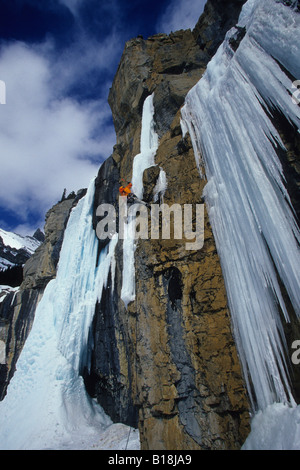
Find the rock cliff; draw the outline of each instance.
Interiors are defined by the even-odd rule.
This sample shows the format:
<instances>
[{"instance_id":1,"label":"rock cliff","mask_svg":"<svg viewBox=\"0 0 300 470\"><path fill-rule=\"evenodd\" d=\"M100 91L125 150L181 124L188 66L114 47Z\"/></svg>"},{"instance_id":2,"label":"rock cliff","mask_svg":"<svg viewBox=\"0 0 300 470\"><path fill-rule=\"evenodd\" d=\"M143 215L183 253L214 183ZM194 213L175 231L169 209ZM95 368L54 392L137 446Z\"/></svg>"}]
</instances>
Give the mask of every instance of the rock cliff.
<instances>
[{"instance_id":1,"label":"rock cliff","mask_svg":"<svg viewBox=\"0 0 300 470\"><path fill-rule=\"evenodd\" d=\"M205 241L202 250L187 251L180 240L139 240L135 254L136 286L136 299L126 307L121 299L123 265L122 240L117 244L115 278L110 280L97 307L94 322L94 347L92 373L85 377L90 391L113 419L139 427L142 449L239 449L249 430L249 406L231 328L230 318L220 264L207 214L205 213ZM163 197L166 204L200 204L205 178L200 179L189 136L183 138L180 122L180 108L189 89L200 79L210 58L222 40L228 28L234 25L243 2L227 2L225 14L223 2L209 1L194 31L180 31L166 35L156 35L145 40L141 38L133 39L126 44L109 96L118 141L112 155L101 167L96 182L95 209L104 202L116 205L120 178L131 181L133 157L140 152L141 117L144 99L154 92L155 124L159 142L154 165L144 172L144 199L153 203L153 191L162 168L167 177L167 189ZM94 213L95 226L98 219Z\"/></svg>"},{"instance_id":2,"label":"rock cliff","mask_svg":"<svg viewBox=\"0 0 300 470\"><path fill-rule=\"evenodd\" d=\"M186 250L185 240L169 239L140 239L135 245L135 299L125 305L121 294L126 268L123 264L123 240L116 244L114 276L110 275L96 306L92 328L93 348L90 368L83 371L86 388L113 420L139 428L142 449L162 450L239 449L249 433L249 402L235 342L220 261L202 193L206 182L205 173L200 177L189 133L183 134L180 111L187 93L199 80L228 30L236 24L244 0L208 0L205 9L194 30L173 32L169 35L159 34L146 39L139 37L127 42L109 94L117 141L112 154L102 165L95 181L93 224L95 231L98 222L97 207L103 203L113 204L118 210L118 190L121 179L131 181L134 156L140 153L142 114L145 99L153 94L155 131L160 139L153 164L143 172L143 199L153 204L156 186L163 171L167 181L162 201L168 205L179 204L204 205L204 244L201 249ZM5 394L7 385L14 371L17 359L31 326L36 306L47 284L55 275L66 224L71 209L85 191L80 191L77 196L65 199L53 207L46 215L45 240L24 267L24 281L18 291L7 294L0 306L0 342L6 344L5 361L1 350L0 379L0 400ZM299 134L290 132L289 124L274 111L274 119L287 149L281 156L295 210L299 216L298 196L299 180ZM245 31L239 28L231 44L233 51L237 49ZM296 320L287 333L293 339L299 325ZM106 248L108 240L99 240L99 253ZM295 370L295 387L299 389L299 372Z\"/></svg>"}]
</instances>

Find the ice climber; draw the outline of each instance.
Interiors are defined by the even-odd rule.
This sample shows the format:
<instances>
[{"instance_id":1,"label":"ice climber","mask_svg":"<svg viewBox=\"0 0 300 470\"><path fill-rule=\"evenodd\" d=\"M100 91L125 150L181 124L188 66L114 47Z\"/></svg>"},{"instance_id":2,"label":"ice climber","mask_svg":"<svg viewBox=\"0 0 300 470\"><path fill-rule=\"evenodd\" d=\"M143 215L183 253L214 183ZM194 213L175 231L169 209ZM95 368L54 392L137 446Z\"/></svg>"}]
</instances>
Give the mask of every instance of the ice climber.
<instances>
[{"instance_id":1,"label":"ice climber","mask_svg":"<svg viewBox=\"0 0 300 470\"><path fill-rule=\"evenodd\" d=\"M125 187L121 185L119 189L119 192L121 196L125 196L127 197L127 201L129 204L138 203L145 205L149 208L150 207L149 204L141 200L133 193L131 189L132 187L132 183L130 182Z\"/></svg>"}]
</instances>

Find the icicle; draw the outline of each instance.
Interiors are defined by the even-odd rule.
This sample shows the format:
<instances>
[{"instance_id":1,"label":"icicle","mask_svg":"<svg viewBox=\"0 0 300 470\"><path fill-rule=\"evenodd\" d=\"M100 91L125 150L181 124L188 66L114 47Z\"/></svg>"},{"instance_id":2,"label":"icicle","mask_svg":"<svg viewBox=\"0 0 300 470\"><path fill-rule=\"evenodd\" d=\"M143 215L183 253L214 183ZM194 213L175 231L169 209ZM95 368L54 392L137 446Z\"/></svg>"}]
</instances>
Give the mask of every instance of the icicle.
<instances>
[{"instance_id":1,"label":"icicle","mask_svg":"<svg viewBox=\"0 0 300 470\"><path fill-rule=\"evenodd\" d=\"M143 106L142 123L140 146L140 153L134 157L132 171L132 179L133 191L137 196L137 197L142 199L143 195L143 174L144 170L156 164L154 159L158 146L158 137L154 129L154 110L153 101L154 93L146 98Z\"/></svg>"},{"instance_id":2,"label":"icicle","mask_svg":"<svg viewBox=\"0 0 300 470\"><path fill-rule=\"evenodd\" d=\"M167 179L165 171L160 166L160 171L158 179L153 191L153 201L155 202L159 200L162 202L167 188Z\"/></svg>"},{"instance_id":3,"label":"icicle","mask_svg":"<svg viewBox=\"0 0 300 470\"><path fill-rule=\"evenodd\" d=\"M154 112L153 99L154 93L146 98L143 107L140 152L134 157L132 171L132 189L138 198L143 199L143 171L155 164L155 156L158 146L158 137L154 129ZM135 218L130 218L125 224L124 230L123 253L123 279L122 284L121 297L127 309L128 302L135 300L135 274L134 255L136 246L135 243Z\"/></svg>"},{"instance_id":4,"label":"icicle","mask_svg":"<svg viewBox=\"0 0 300 470\"><path fill-rule=\"evenodd\" d=\"M278 61L296 77L300 77L300 16L291 9L270 0L250 0L245 4L241 16L241 26L246 27L246 34L235 53L230 46L230 39L236 29L231 30L208 67L204 76L187 96L181 117L191 136L197 163L202 155L208 180L205 190L205 196L218 251L220 255L237 344L250 395L259 408L263 409L274 402L294 403L290 389L285 360L284 336L279 312L280 308L288 322L288 315L277 278L278 273L288 293L296 313L300 316L300 276L299 231L290 207L289 199L284 183L283 173L274 146L282 143L279 135L265 112L265 106L277 106L289 120L299 127L300 119L299 107L294 105L291 98L291 81L279 66Z\"/></svg>"}]
</instances>

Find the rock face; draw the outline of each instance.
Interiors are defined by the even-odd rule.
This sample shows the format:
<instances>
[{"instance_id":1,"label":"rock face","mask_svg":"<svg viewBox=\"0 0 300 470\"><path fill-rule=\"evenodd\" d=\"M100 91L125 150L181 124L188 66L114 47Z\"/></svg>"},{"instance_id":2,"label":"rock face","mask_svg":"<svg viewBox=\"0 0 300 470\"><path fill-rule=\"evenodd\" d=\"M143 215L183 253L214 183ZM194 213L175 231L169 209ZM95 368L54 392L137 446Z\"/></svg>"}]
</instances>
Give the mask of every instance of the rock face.
<instances>
[{"instance_id":1,"label":"rock face","mask_svg":"<svg viewBox=\"0 0 300 470\"><path fill-rule=\"evenodd\" d=\"M110 279L97 307L94 322L94 348L92 372L86 379L90 391L115 421L120 421L139 427L142 449L239 449L249 432L249 405L233 337L220 264L208 218L205 211L205 241L202 250L186 250L184 242L177 240L139 240L135 253L136 297L126 308L121 298L122 274L123 270L122 241L118 243L116 251L116 269L114 279ZM155 124L160 141L154 165L143 173L144 195L148 202L153 202L153 190L162 167L167 177L167 189L164 196L164 204L200 204L206 177L200 178L189 136L183 137L180 122L180 108L188 91L201 77L208 61L222 40L227 30L234 25L243 2L237 1L228 2L225 14L223 2L210 0L194 31L181 31L168 35L157 35L146 40L140 38L127 42L109 96L117 137L117 144L112 155L101 168L96 183L95 209L102 202L117 204L119 177L131 181L133 157L140 152L141 114L145 98L154 92Z\"/></svg>"},{"instance_id":2,"label":"rock face","mask_svg":"<svg viewBox=\"0 0 300 470\"><path fill-rule=\"evenodd\" d=\"M17 291L8 293L5 297L1 299L0 308L0 340L5 347L5 352L0 364L0 401L4 398L10 380L14 373L17 361L31 327L38 301L39 301L48 282L55 277L57 264L64 233L70 211L79 198L84 195L84 191L80 191L77 195L69 199L62 201L49 210L46 216L45 229L45 238L43 242L25 264L23 272L24 279L20 287ZM40 237L40 233L36 234Z\"/></svg>"},{"instance_id":3,"label":"rock face","mask_svg":"<svg viewBox=\"0 0 300 470\"><path fill-rule=\"evenodd\" d=\"M242 7L246 0L238 0L234 1L230 0L211 0L206 3L203 15L199 19L193 32L198 45L205 55L207 62L214 55L218 47L224 38L224 31L227 32L231 27L236 25Z\"/></svg>"},{"instance_id":4,"label":"rock face","mask_svg":"<svg viewBox=\"0 0 300 470\"><path fill-rule=\"evenodd\" d=\"M140 424L145 448L188 448L215 449L238 448L247 434L248 406L237 356L231 332L225 290L220 265L207 215L205 214L204 247L199 251L186 251L183 244L173 240L145 241L139 244L136 254L137 284L136 313L140 336L149 338L146 344L137 338L137 349L140 359L139 369L142 374L142 383L138 385L140 405ZM162 140L157 153L157 163L162 165L168 176L168 188L164 198L164 203L199 204L205 180L200 180L191 146L185 141L185 153L178 153L179 144L182 139L173 128ZM177 129L178 133L179 124L177 116Z\"/></svg>"},{"instance_id":5,"label":"rock face","mask_svg":"<svg viewBox=\"0 0 300 470\"><path fill-rule=\"evenodd\" d=\"M5 346L5 351L0 366L0 400L2 400L6 394L7 387L15 371L16 363L29 332L33 321L36 307L42 293L40 291L27 289L16 293L9 293L4 299L0 305L0 338Z\"/></svg>"}]
</instances>

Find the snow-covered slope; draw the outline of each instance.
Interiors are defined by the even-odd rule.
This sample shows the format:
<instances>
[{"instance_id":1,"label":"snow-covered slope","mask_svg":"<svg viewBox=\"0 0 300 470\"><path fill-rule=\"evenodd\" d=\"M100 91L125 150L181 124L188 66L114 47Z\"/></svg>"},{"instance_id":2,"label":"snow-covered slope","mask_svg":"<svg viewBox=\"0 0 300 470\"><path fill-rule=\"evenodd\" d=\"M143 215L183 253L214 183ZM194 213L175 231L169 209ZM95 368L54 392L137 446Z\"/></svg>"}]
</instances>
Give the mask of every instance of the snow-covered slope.
<instances>
[{"instance_id":1,"label":"snow-covered slope","mask_svg":"<svg viewBox=\"0 0 300 470\"><path fill-rule=\"evenodd\" d=\"M27 236L23 236L16 234L12 232L8 232L1 229L0 230L0 237L2 238L3 242L6 246L9 246L18 250L22 248L32 254L36 249L39 245L40 243L35 237Z\"/></svg>"}]
</instances>

